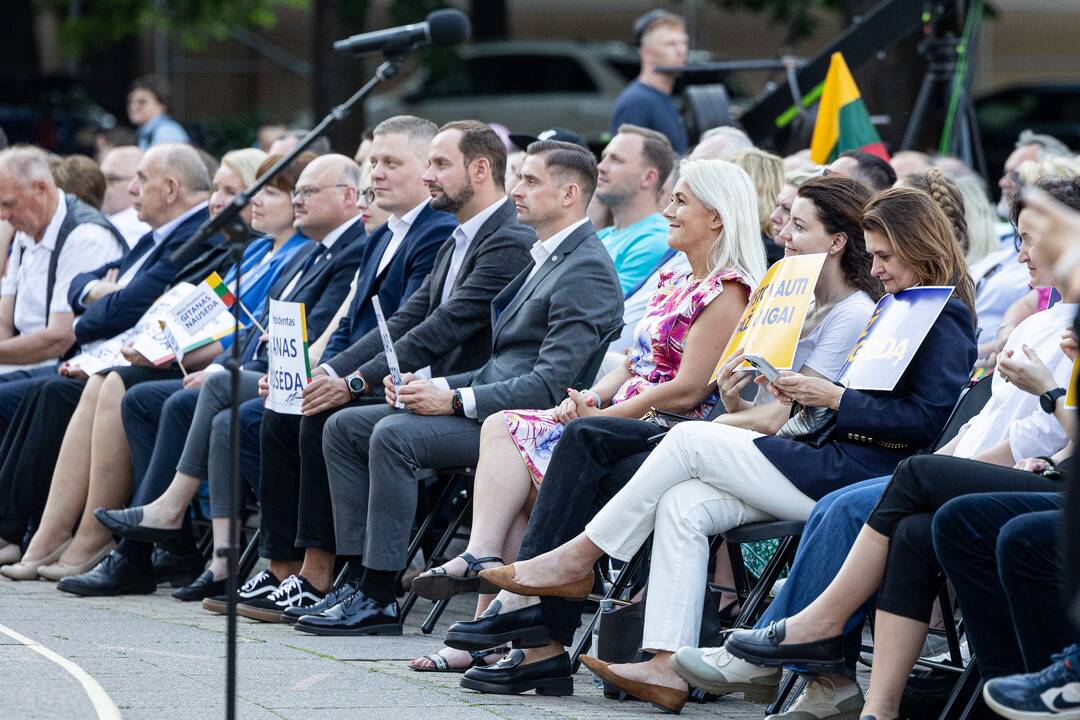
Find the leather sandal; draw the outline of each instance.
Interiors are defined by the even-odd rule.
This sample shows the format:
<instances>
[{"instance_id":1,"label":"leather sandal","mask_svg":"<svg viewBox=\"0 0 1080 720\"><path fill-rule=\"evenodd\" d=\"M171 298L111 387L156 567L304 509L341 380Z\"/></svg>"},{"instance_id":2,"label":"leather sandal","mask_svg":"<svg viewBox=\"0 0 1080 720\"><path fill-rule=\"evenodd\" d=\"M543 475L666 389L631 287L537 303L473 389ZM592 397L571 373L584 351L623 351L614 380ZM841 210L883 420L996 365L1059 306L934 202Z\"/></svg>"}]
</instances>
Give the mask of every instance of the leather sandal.
<instances>
[{"instance_id":1,"label":"leather sandal","mask_svg":"<svg viewBox=\"0 0 1080 720\"><path fill-rule=\"evenodd\" d=\"M430 667L416 665L414 660L407 665L412 670L418 672L451 673L464 673L475 667L485 667L489 664L483 661L490 655L503 655L509 651L509 647L502 647L468 652L472 660L468 665L460 667L451 667L446 658L437 652L426 655L419 659L429 660L434 666Z\"/></svg>"},{"instance_id":2,"label":"leather sandal","mask_svg":"<svg viewBox=\"0 0 1080 720\"><path fill-rule=\"evenodd\" d=\"M450 576L444 567L437 567L431 570L429 575L418 576L412 580L412 590L420 597L435 601L445 600L460 594L471 592L488 593L498 592L498 588L480 577L483 564L494 562L503 563L502 558L490 556L477 559L466 551L458 556L468 564L463 577Z\"/></svg>"}]
</instances>

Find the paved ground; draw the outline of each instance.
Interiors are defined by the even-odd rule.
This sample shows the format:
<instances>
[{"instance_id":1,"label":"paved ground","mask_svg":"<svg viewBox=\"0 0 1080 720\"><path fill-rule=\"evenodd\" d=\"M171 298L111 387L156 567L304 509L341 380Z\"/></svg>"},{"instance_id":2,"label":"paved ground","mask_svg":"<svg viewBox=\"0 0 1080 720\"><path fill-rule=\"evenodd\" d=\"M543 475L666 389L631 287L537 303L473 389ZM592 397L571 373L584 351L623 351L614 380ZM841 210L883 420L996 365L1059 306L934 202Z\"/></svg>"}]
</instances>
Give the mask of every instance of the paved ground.
<instances>
[{"instance_id":1,"label":"paved ground","mask_svg":"<svg viewBox=\"0 0 1080 720\"><path fill-rule=\"evenodd\" d=\"M438 649L447 622L468 615L469 598L459 598L430 637L422 634L418 627L431 604L421 601L410 617L404 638L323 638L298 632L287 626L263 624L240 619L239 718L386 720L461 720L662 717L660 712L637 702L618 703L604 699L585 668L576 675L575 696L565 698L488 696L460 690L457 675L415 673L403 661ZM167 585L151 596L120 598L79 598L57 592L51 582L14 583L0 578L0 623L76 663L98 682L127 719L219 718L224 716L225 618L207 613L196 604L180 603L169 597ZM95 718L95 712L82 686L58 665L0 633L0 669L3 717L14 720L34 718ZM707 705L688 705L683 714L690 717L763 718L763 706L728 699Z\"/></svg>"}]
</instances>

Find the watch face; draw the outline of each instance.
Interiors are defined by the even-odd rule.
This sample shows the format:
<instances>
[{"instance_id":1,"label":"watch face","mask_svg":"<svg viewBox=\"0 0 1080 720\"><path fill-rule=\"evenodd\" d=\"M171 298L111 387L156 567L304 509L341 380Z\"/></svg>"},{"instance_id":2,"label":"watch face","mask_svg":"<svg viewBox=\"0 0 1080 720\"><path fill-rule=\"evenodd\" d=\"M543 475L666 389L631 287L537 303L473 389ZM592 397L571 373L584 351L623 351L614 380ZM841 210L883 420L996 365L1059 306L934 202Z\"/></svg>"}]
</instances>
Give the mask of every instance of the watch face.
<instances>
[{"instance_id":1,"label":"watch face","mask_svg":"<svg viewBox=\"0 0 1080 720\"><path fill-rule=\"evenodd\" d=\"M351 377L349 381L348 385L351 392L358 395L362 393L364 387L364 383L362 379L358 377Z\"/></svg>"}]
</instances>

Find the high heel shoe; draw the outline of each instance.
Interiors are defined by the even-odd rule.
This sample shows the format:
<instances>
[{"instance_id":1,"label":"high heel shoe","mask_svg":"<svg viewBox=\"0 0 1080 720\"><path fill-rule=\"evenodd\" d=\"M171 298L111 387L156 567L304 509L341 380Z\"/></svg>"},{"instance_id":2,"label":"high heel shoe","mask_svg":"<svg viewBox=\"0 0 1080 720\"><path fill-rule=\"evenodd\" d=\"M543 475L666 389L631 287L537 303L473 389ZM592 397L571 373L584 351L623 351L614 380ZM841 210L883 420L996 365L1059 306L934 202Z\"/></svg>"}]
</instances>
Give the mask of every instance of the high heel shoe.
<instances>
[{"instance_id":1,"label":"high heel shoe","mask_svg":"<svg viewBox=\"0 0 1080 720\"><path fill-rule=\"evenodd\" d=\"M39 579L38 569L43 566L52 564L58 561L60 557L70 544L73 539L69 538L41 560L25 560L0 568L0 574L12 580L22 581L35 580Z\"/></svg>"},{"instance_id":2,"label":"high heel shoe","mask_svg":"<svg viewBox=\"0 0 1080 720\"><path fill-rule=\"evenodd\" d=\"M522 585L514 581L515 573L515 564L511 564L500 567L483 570L478 574L481 580L502 589L524 596L555 597L573 600L582 600L587 598L594 585L594 572L590 570L586 576L574 581L553 586L543 587Z\"/></svg>"},{"instance_id":3,"label":"high heel shoe","mask_svg":"<svg viewBox=\"0 0 1080 720\"><path fill-rule=\"evenodd\" d=\"M37 571L39 576L47 580L58 581L66 577L85 574L94 568L108 555L116 548L116 543L112 539L86 562L75 565L58 561L48 565L40 566Z\"/></svg>"},{"instance_id":4,"label":"high heel shoe","mask_svg":"<svg viewBox=\"0 0 1080 720\"><path fill-rule=\"evenodd\" d=\"M611 671L607 662L588 656L582 656L581 661L591 671L606 682L624 692L650 704L659 709L672 714L679 714L688 699L688 692L665 686L637 681L621 676Z\"/></svg>"}]
</instances>

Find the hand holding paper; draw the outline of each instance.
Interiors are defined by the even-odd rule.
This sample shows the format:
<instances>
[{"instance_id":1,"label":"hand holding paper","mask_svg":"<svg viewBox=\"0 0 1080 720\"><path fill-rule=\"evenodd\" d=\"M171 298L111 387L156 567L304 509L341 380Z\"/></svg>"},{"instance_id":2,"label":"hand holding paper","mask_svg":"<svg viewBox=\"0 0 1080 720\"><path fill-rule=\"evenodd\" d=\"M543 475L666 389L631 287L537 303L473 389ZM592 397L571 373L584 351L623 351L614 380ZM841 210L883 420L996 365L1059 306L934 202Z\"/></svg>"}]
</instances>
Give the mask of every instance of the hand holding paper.
<instances>
[{"instance_id":1,"label":"hand holding paper","mask_svg":"<svg viewBox=\"0 0 1080 720\"><path fill-rule=\"evenodd\" d=\"M805 407L812 407L838 409L841 396L844 392L844 388L824 379L787 371L781 371L781 376L772 383L784 394Z\"/></svg>"}]
</instances>

